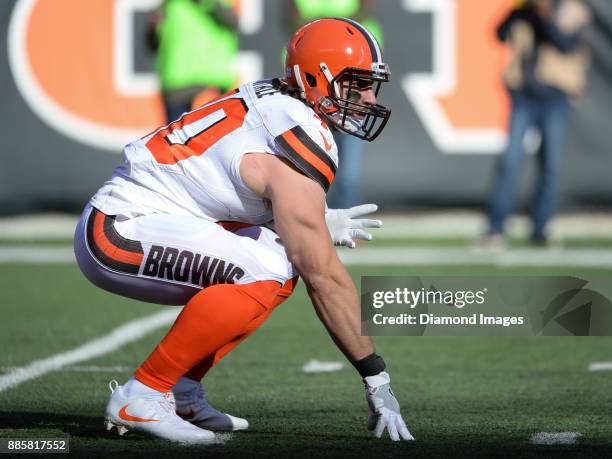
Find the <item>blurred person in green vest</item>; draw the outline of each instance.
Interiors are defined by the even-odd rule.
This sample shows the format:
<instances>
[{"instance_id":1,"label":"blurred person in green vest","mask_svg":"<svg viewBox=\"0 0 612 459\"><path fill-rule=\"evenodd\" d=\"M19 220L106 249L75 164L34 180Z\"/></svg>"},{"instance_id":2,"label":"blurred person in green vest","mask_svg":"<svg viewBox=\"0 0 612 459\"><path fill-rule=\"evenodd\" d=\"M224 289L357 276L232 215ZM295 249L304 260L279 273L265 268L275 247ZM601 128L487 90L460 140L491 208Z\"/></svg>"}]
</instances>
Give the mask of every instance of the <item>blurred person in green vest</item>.
<instances>
[{"instance_id":1,"label":"blurred person in green vest","mask_svg":"<svg viewBox=\"0 0 612 459\"><path fill-rule=\"evenodd\" d=\"M232 0L164 0L163 4L152 14L147 33L147 41L150 49L156 51L156 70L159 78L167 123L174 121L184 113L232 89L239 82L236 60L238 49L238 39L237 35L238 19L232 8ZM201 426L217 430L234 430L246 428L246 421L218 411L208 403L206 391L202 386L200 397L198 415L207 421ZM177 384L174 392L182 390Z\"/></svg>"},{"instance_id":2,"label":"blurred person in green vest","mask_svg":"<svg viewBox=\"0 0 612 459\"><path fill-rule=\"evenodd\" d=\"M366 27L382 47L382 28L374 16L375 0L292 0L287 2L286 15L286 26L288 33L291 33L306 23L321 17L344 17L356 20ZM333 208L349 208L363 202L362 197L363 158L366 145L364 141L354 136L335 130L334 135L339 150L339 161L342 167L338 169L337 175L328 195L328 205Z\"/></svg>"},{"instance_id":3,"label":"blurred person in green vest","mask_svg":"<svg viewBox=\"0 0 612 459\"><path fill-rule=\"evenodd\" d=\"M238 38L237 33L238 19L233 9L231 0L164 0L163 4L152 16L148 32L148 42L150 47L157 51L156 68L159 77L167 122L173 121L192 108L193 100L207 101L229 90L238 83L238 75L236 59L238 51Z\"/></svg>"}]
</instances>

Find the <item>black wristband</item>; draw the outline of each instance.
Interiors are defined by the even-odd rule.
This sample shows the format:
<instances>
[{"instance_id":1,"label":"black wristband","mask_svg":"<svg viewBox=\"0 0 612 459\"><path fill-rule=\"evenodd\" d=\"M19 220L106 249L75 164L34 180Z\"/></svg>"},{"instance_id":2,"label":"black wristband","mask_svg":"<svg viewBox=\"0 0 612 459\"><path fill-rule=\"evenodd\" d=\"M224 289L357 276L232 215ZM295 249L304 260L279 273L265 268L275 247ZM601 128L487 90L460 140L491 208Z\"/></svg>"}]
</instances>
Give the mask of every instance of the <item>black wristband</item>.
<instances>
[{"instance_id":1,"label":"black wristband","mask_svg":"<svg viewBox=\"0 0 612 459\"><path fill-rule=\"evenodd\" d=\"M384 361L380 355L373 353L368 356L360 360L352 362L353 366L354 366L361 376L363 378L376 375L385 370L386 366Z\"/></svg>"}]
</instances>

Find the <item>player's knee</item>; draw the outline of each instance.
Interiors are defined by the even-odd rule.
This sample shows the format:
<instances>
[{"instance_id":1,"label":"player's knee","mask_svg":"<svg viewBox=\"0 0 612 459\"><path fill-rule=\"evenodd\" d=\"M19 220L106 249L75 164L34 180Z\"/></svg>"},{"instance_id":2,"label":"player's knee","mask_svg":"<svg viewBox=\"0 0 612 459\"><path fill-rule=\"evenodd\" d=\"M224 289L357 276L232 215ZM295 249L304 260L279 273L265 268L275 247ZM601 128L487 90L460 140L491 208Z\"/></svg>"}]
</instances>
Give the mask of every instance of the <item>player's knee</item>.
<instances>
[{"instance_id":1,"label":"player's knee","mask_svg":"<svg viewBox=\"0 0 612 459\"><path fill-rule=\"evenodd\" d=\"M258 281L239 284L226 283L212 285L204 288L194 296L190 301L195 302L207 302L213 304L217 307L215 300L224 303L241 303L245 296L255 299L262 304L269 304L275 298L283 285L277 281L269 280ZM229 301L230 298L235 301Z\"/></svg>"},{"instance_id":2,"label":"player's knee","mask_svg":"<svg viewBox=\"0 0 612 459\"><path fill-rule=\"evenodd\" d=\"M289 297L294 291L297 285L299 278L299 276L295 276L284 283L279 291L277 296L281 297L285 299Z\"/></svg>"},{"instance_id":3,"label":"player's knee","mask_svg":"<svg viewBox=\"0 0 612 459\"><path fill-rule=\"evenodd\" d=\"M271 280L266 281L259 281L235 286L237 291L242 295L255 301L266 310L274 308L277 304L276 300L278 293L282 286L279 282Z\"/></svg>"}]
</instances>

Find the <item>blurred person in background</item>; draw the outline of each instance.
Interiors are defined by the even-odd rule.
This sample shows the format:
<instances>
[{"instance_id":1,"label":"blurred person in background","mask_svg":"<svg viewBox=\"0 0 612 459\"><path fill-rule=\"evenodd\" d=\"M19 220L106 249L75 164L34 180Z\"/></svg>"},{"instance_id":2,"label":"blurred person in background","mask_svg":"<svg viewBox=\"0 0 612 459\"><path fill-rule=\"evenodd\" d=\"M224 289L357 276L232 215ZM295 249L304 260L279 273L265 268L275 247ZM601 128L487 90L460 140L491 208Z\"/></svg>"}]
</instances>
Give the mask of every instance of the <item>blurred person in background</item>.
<instances>
[{"instance_id":1,"label":"blurred person in background","mask_svg":"<svg viewBox=\"0 0 612 459\"><path fill-rule=\"evenodd\" d=\"M484 242L493 245L503 244L504 222L514 208L517 183L524 155L523 141L527 130L535 126L541 134L541 144L538 154L539 170L531 205L531 216L533 224L531 239L534 244L545 245L548 241L547 224L554 211L558 177L563 153L572 101L583 93L589 59L589 51L584 40L584 32L590 21L590 10L579 0L530 0L511 11L497 29L498 39L509 44L512 52L511 60L504 74L504 80L511 99L511 109L507 147L498 161L489 207L489 228Z\"/></svg>"},{"instance_id":2,"label":"blurred person in background","mask_svg":"<svg viewBox=\"0 0 612 459\"><path fill-rule=\"evenodd\" d=\"M375 17L375 0L292 0L287 2L286 15L286 22L287 30L291 33L306 23L318 18L327 17L344 17L353 19L359 22L368 29L382 46L382 29L379 22ZM342 166L339 170L327 199L329 206L335 208L346 208L354 206L362 201L363 164L366 144L363 140L348 134L335 130L334 136L339 152L339 160Z\"/></svg>"},{"instance_id":3,"label":"blurred person in background","mask_svg":"<svg viewBox=\"0 0 612 459\"><path fill-rule=\"evenodd\" d=\"M191 110L193 104L201 104L229 90L237 84L238 78L236 59L238 51L238 38L237 33L238 19L233 9L231 0L165 0L160 8L152 14L147 40L151 49L156 50L156 69L160 81L167 123L177 119L184 113Z\"/></svg>"}]
</instances>

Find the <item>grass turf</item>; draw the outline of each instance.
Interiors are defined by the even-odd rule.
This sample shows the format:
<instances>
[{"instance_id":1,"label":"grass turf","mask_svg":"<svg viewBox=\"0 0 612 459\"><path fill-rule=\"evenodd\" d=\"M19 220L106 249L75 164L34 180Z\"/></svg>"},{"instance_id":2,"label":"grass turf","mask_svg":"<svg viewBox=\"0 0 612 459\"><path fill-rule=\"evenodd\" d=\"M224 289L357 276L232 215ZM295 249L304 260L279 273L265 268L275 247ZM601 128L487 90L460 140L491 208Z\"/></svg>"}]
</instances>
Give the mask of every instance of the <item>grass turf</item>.
<instances>
[{"instance_id":1,"label":"grass turf","mask_svg":"<svg viewBox=\"0 0 612 459\"><path fill-rule=\"evenodd\" d=\"M250 430L234 434L223 447L185 448L131 433L122 438L106 433L101 422L108 395L108 379L126 380L130 373L103 373L55 372L0 393L0 437L70 437L72 454L87 456L135 456L284 457L381 457L453 455L490 457L552 455L564 457L611 455L612 445L611 391L612 373L586 371L590 361L612 360L612 338L376 337L377 350L385 356L404 415L417 442L395 444L373 438L365 427L366 408L362 384L352 368L329 374L304 374L300 367L309 360L343 360L313 312L303 287L277 310L264 327L221 362L206 379L211 401L222 410L250 419ZM74 265L20 265L0 264L1 310L0 367L19 365L75 347L106 332L128 320L152 313L160 308L107 294L87 283ZM531 274L612 275L609 270L469 267L431 267L351 267L354 278L368 274L422 275ZM113 353L84 363L88 365L136 367L165 332L160 330ZM583 434L576 446L530 446L529 437L538 432L576 431Z\"/></svg>"}]
</instances>

